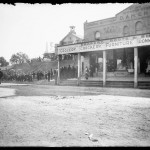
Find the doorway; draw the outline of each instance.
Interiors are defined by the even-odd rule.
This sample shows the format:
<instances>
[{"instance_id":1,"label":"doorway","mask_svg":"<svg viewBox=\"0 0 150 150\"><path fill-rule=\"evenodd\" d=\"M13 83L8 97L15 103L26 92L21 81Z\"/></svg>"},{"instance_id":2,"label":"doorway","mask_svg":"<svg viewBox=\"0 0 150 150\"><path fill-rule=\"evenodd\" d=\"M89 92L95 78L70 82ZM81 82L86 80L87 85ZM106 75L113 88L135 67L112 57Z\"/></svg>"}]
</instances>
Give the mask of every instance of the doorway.
<instances>
[{"instance_id":1,"label":"doorway","mask_svg":"<svg viewBox=\"0 0 150 150\"><path fill-rule=\"evenodd\" d=\"M148 65L148 60L150 60L150 46L145 46L147 47L139 47L138 50L140 62L140 73L145 73Z\"/></svg>"}]
</instances>

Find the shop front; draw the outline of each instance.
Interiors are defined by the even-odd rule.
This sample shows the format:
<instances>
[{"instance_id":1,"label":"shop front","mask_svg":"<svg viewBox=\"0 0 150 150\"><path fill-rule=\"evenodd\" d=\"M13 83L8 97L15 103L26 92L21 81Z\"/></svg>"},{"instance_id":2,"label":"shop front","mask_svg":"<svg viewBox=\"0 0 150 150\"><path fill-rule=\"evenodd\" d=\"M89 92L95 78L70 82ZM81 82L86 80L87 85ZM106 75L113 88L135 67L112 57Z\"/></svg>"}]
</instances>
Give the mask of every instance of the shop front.
<instances>
[{"instance_id":1,"label":"shop front","mask_svg":"<svg viewBox=\"0 0 150 150\"><path fill-rule=\"evenodd\" d=\"M82 71L82 66L87 67L90 71L89 75L91 76L89 77L95 78L93 77L101 78L103 82L104 87L105 85L107 76L112 78L114 76L118 80L119 77L122 77L123 80L125 76L127 77L131 77L131 78L134 82L134 86L137 87L138 78L138 74L142 73L144 74L149 72L149 70L148 66L150 53L149 54L150 42L150 34L142 34L144 35L131 36L120 38L105 40L89 42L85 42L63 46L58 47L58 56L62 55L63 54L73 53L78 55L78 79L80 83L80 81L85 73L86 72ZM81 55L83 56L84 60L83 59L84 65L81 62Z\"/></svg>"},{"instance_id":2,"label":"shop front","mask_svg":"<svg viewBox=\"0 0 150 150\"><path fill-rule=\"evenodd\" d=\"M133 82L134 87L138 87L138 81L150 81L150 4L134 4L129 7L116 15L115 17L97 21L91 22L84 22L84 38L82 41L66 45L57 45L57 52L58 56L68 54L72 54L77 56L78 60L78 77L77 75L78 82L78 86L82 80L85 80L85 75L87 68L89 71L89 76L88 80L102 81L104 87L107 81L129 81Z\"/></svg>"}]
</instances>

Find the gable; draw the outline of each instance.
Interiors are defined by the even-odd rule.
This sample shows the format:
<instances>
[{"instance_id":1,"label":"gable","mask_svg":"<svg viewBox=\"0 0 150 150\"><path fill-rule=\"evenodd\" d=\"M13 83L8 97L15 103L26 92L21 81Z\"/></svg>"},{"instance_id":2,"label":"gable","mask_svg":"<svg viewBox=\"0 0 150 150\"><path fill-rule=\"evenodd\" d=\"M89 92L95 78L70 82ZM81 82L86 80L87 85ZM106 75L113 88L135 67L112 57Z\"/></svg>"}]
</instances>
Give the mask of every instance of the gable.
<instances>
[{"instance_id":1,"label":"gable","mask_svg":"<svg viewBox=\"0 0 150 150\"><path fill-rule=\"evenodd\" d=\"M70 33L66 35L60 42L61 45L64 45L76 43L82 41L82 39L75 34L74 33Z\"/></svg>"}]
</instances>

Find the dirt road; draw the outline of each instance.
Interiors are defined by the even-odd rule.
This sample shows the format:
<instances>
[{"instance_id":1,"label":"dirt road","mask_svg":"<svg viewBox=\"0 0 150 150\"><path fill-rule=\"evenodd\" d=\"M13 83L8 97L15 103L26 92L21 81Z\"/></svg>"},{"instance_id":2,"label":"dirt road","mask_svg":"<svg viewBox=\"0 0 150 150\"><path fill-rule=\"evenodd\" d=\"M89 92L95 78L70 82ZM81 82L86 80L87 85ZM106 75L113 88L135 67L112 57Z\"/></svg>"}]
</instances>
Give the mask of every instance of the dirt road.
<instances>
[{"instance_id":1,"label":"dirt road","mask_svg":"<svg viewBox=\"0 0 150 150\"><path fill-rule=\"evenodd\" d=\"M92 96L83 94L87 96L45 96L35 96L38 90L35 92L33 86L27 86L23 87L17 87L19 96L20 95L23 94L28 96L24 96L0 97L0 146L150 146L150 98L125 96L99 95L97 94ZM22 89L19 94L19 88Z\"/></svg>"},{"instance_id":2,"label":"dirt road","mask_svg":"<svg viewBox=\"0 0 150 150\"><path fill-rule=\"evenodd\" d=\"M58 96L56 95L63 96L74 96L93 95L111 95L122 96L141 97L146 97L150 98L150 90L143 89L125 88L112 88L94 87L89 87L71 86L57 86L43 85L25 84L6 84L4 83L0 85L0 88L10 88L14 90L15 88L15 94L18 96Z\"/></svg>"}]
</instances>

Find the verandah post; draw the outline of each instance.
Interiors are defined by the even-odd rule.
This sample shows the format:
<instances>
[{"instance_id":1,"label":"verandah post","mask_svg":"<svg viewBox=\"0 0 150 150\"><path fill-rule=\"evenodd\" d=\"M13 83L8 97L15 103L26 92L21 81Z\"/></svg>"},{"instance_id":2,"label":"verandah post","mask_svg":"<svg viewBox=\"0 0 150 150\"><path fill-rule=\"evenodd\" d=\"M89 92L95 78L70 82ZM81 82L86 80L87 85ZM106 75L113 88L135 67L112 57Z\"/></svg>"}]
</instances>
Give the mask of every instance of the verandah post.
<instances>
[{"instance_id":1,"label":"verandah post","mask_svg":"<svg viewBox=\"0 0 150 150\"><path fill-rule=\"evenodd\" d=\"M104 50L103 53L103 86L106 86L106 50Z\"/></svg>"},{"instance_id":2,"label":"verandah post","mask_svg":"<svg viewBox=\"0 0 150 150\"><path fill-rule=\"evenodd\" d=\"M138 49L136 46L134 49L134 88L137 88L138 84Z\"/></svg>"},{"instance_id":3,"label":"verandah post","mask_svg":"<svg viewBox=\"0 0 150 150\"><path fill-rule=\"evenodd\" d=\"M78 76L77 85L80 85L81 75L81 53L78 53Z\"/></svg>"},{"instance_id":4,"label":"verandah post","mask_svg":"<svg viewBox=\"0 0 150 150\"><path fill-rule=\"evenodd\" d=\"M60 82L60 55L58 55L58 74L57 83L59 86Z\"/></svg>"}]
</instances>

